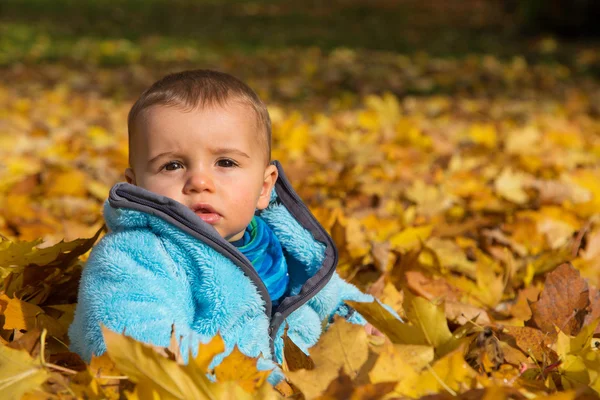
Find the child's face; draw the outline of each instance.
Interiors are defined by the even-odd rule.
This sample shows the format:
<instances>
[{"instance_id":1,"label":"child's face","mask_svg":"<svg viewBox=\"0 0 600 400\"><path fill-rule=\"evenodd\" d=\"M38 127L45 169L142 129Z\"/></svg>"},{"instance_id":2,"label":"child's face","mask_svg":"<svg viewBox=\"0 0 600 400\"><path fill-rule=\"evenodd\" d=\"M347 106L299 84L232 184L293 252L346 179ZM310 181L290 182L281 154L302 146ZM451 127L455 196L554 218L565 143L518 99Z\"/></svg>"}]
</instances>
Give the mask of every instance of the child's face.
<instances>
[{"instance_id":1,"label":"child's face","mask_svg":"<svg viewBox=\"0 0 600 400\"><path fill-rule=\"evenodd\" d=\"M199 108L189 111L178 108L159 105L152 106L140 115L136 124L130 151L132 155L132 169L125 171L127 181L148 190L174 199L190 208L206 222L212 225L222 237L231 241L240 239L253 216L256 209L264 209L268 205L272 188L278 176L276 167L267 164L264 147L265 135L258 129L256 116L252 107L230 100L224 107L218 106Z\"/></svg>"}]
</instances>

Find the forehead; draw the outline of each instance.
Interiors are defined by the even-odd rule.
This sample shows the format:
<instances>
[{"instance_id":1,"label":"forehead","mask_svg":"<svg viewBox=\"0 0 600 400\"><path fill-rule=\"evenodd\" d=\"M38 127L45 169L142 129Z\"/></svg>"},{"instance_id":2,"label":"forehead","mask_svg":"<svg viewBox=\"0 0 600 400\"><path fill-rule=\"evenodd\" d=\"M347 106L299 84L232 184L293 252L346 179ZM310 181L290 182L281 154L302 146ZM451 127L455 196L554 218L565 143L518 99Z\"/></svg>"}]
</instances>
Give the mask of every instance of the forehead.
<instances>
[{"instance_id":1,"label":"forehead","mask_svg":"<svg viewBox=\"0 0 600 400\"><path fill-rule=\"evenodd\" d=\"M130 154L134 154L157 145L177 145L177 142L197 140L203 137L212 141L247 143L250 151L256 152L260 151L267 155L268 150L267 135L264 127L261 123L255 110L251 105L241 101L230 100L225 104L206 105L201 107L187 107L183 105L168 105L156 104L144 109L140 112L130 128Z\"/></svg>"}]
</instances>

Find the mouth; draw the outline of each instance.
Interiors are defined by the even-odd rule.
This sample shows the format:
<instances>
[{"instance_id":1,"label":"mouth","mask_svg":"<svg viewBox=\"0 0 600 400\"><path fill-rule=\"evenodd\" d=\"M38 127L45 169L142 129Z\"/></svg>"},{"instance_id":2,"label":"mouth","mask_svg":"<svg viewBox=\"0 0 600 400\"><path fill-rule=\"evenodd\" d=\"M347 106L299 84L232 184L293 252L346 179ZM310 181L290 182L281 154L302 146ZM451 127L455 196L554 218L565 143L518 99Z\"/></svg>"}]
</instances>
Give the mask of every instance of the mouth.
<instances>
[{"instance_id":1,"label":"mouth","mask_svg":"<svg viewBox=\"0 0 600 400\"><path fill-rule=\"evenodd\" d=\"M195 213L197 215L204 221L210 224L214 224L218 222L222 217L213 207L208 204L201 203L193 206L192 209Z\"/></svg>"}]
</instances>

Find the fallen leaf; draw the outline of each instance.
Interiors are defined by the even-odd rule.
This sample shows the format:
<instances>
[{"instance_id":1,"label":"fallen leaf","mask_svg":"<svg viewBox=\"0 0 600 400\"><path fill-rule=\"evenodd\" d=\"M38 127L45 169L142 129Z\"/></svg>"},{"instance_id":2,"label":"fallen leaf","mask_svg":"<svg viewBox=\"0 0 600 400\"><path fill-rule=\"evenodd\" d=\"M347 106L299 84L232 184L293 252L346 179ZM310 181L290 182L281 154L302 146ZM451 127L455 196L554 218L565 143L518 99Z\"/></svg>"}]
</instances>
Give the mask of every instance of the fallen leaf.
<instances>
[{"instance_id":1,"label":"fallen leaf","mask_svg":"<svg viewBox=\"0 0 600 400\"><path fill-rule=\"evenodd\" d=\"M20 330L47 329L50 334L57 337L63 336L66 332L66 328L55 319L46 314L44 310L37 306L18 299L9 299L7 307L4 313L5 317L5 321L3 329L16 329Z\"/></svg>"},{"instance_id":2,"label":"fallen leaf","mask_svg":"<svg viewBox=\"0 0 600 400\"><path fill-rule=\"evenodd\" d=\"M394 316L377 301L369 303L347 301L347 304L351 306L369 322L387 336L393 343L404 344L413 344L420 345L427 344L427 340L423 333L418 327L404 323Z\"/></svg>"},{"instance_id":3,"label":"fallen leaf","mask_svg":"<svg viewBox=\"0 0 600 400\"><path fill-rule=\"evenodd\" d=\"M390 237L389 241L392 249L402 252L406 252L420 248L424 242L428 239L434 227L430 226L409 227Z\"/></svg>"},{"instance_id":4,"label":"fallen leaf","mask_svg":"<svg viewBox=\"0 0 600 400\"><path fill-rule=\"evenodd\" d=\"M536 360L540 362L547 360L556 361L558 357L552 349L551 345L554 341L552 336L545 333L537 329L529 327L506 326L505 328L506 334L513 338L514 338L516 344L524 353L532 356Z\"/></svg>"},{"instance_id":5,"label":"fallen leaf","mask_svg":"<svg viewBox=\"0 0 600 400\"><path fill-rule=\"evenodd\" d=\"M195 357L190 357L191 361L197 366L199 370L204 371L208 371L209 366L215 356L225 351L225 344L223 339L220 334L216 334L208 343L201 345L200 349L201 349Z\"/></svg>"},{"instance_id":6,"label":"fallen leaf","mask_svg":"<svg viewBox=\"0 0 600 400\"><path fill-rule=\"evenodd\" d=\"M214 386L207 378L204 371L199 371L195 364L190 363L185 367L156 353L152 348L130 338L111 331L103 326L103 334L108 353L118 369L136 383L136 395L141 398L153 398L158 397L168 399L184 399L189 398L210 399L215 397Z\"/></svg>"},{"instance_id":7,"label":"fallen leaf","mask_svg":"<svg viewBox=\"0 0 600 400\"><path fill-rule=\"evenodd\" d=\"M32 329L19 338L7 344L8 347L18 350L23 350L30 354L33 358L38 357L41 345L40 340L41 330L37 329Z\"/></svg>"},{"instance_id":8,"label":"fallen leaf","mask_svg":"<svg viewBox=\"0 0 600 400\"><path fill-rule=\"evenodd\" d=\"M369 373L369 377L372 383L385 382L397 382L406 379L415 379L418 373L422 370L434 360L434 350L432 346L409 345L394 345L388 344L380 354L373 368Z\"/></svg>"},{"instance_id":9,"label":"fallen leaf","mask_svg":"<svg viewBox=\"0 0 600 400\"><path fill-rule=\"evenodd\" d=\"M420 328L428 343L437 349L454 338L448 327L444 310L443 305L439 306L432 303L428 300L417 296L412 295L409 291L405 291L404 306L408 320L416 326Z\"/></svg>"},{"instance_id":10,"label":"fallen leaf","mask_svg":"<svg viewBox=\"0 0 600 400\"><path fill-rule=\"evenodd\" d=\"M368 348L367 335L363 327L349 323L342 319L337 319L323 335L317 344L311 348L311 356L316 368L312 370L300 370L287 373L288 378L300 389L307 399L313 399L322 394L337 376L341 367L345 373L354 379L368 358Z\"/></svg>"},{"instance_id":11,"label":"fallen leaf","mask_svg":"<svg viewBox=\"0 0 600 400\"><path fill-rule=\"evenodd\" d=\"M488 314L484 309L465 303L446 301L444 304L445 315L448 320L454 321L460 325L465 325L469 320L482 325L487 325L491 322Z\"/></svg>"},{"instance_id":12,"label":"fallen leaf","mask_svg":"<svg viewBox=\"0 0 600 400\"><path fill-rule=\"evenodd\" d=\"M563 263L547 276L544 288L538 301L531 304L532 317L529 322L531 326L538 327L544 332L554 335L556 328L570 335L576 335L582 326L589 302L589 292L587 283L580 276L579 272L569 263Z\"/></svg>"},{"instance_id":13,"label":"fallen leaf","mask_svg":"<svg viewBox=\"0 0 600 400\"><path fill-rule=\"evenodd\" d=\"M517 204L524 204L530 200L523 188L528 184L528 178L524 173L514 172L509 168L505 168L495 181L494 186L497 193L504 198Z\"/></svg>"},{"instance_id":14,"label":"fallen leaf","mask_svg":"<svg viewBox=\"0 0 600 400\"><path fill-rule=\"evenodd\" d=\"M431 276L422 271L416 270L405 270L404 272L406 283L409 289L420 296L429 300L444 299L448 301L457 301L461 299L462 295L461 291L455 287L451 286L444 278Z\"/></svg>"},{"instance_id":15,"label":"fallen leaf","mask_svg":"<svg viewBox=\"0 0 600 400\"><path fill-rule=\"evenodd\" d=\"M331 382L324 393L316 399L321 400L334 400L338 399L361 400L377 399L381 398L392 391L395 386L395 382L388 382L360 385L362 386L356 386L350 377L344 373L343 369L341 369L337 378Z\"/></svg>"},{"instance_id":16,"label":"fallen leaf","mask_svg":"<svg viewBox=\"0 0 600 400\"><path fill-rule=\"evenodd\" d=\"M49 376L48 371L42 367L40 360L32 358L27 351L13 349L6 346L0 346L0 390L2 390L2 397L8 399L19 399L26 393L40 388Z\"/></svg>"},{"instance_id":17,"label":"fallen leaf","mask_svg":"<svg viewBox=\"0 0 600 400\"><path fill-rule=\"evenodd\" d=\"M236 347L231 352L215 369L215 376L219 382L235 382L248 393L253 393L265 383L270 371L258 371L256 365L256 359L246 356Z\"/></svg>"},{"instance_id":18,"label":"fallen leaf","mask_svg":"<svg viewBox=\"0 0 600 400\"><path fill-rule=\"evenodd\" d=\"M401 380L393 392L414 398L449 390L455 393L459 391L461 387L472 388L475 383L476 372L464 361L462 349L457 349L435 362L433 366L426 369L420 374L413 379L409 378Z\"/></svg>"},{"instance_id":19,"label":"fallen leaf","mask_svg":"<svg viewBox=\"0 0 600 400\"><path fill-rule=\"evenodd\" d=\"M314 369L315 367L313 360L306 354L285 334L283 338L284 344L284 371L296 371L301 369L310 370Z\"/></svg>"}]
</instances>

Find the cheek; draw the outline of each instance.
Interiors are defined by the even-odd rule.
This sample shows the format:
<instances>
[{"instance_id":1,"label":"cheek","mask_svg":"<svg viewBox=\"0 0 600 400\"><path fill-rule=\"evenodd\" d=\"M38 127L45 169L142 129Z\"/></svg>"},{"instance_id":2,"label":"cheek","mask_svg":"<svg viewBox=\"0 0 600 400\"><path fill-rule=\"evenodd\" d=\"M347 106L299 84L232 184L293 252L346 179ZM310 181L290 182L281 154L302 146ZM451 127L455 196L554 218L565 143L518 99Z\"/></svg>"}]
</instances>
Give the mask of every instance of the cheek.
<instances>
[{"instance_id":1,"label":"cheek","mask_svg":"<svg viewBox=\"0 0 600 400\"><path fill-rule=\"evenodd\" d=\"M173 198L178 192L177 187L177 181L174 179L160 179L160 177L155 176L148 179L143 179L137 185L152 192Z\"/></svg>"},{"instance_id":2,"label":"cheek","mask_svg":"<svg viewBox=\"0 0 600 400\"><path fill-rule=\"evenodd\" d=\"M232 185L235 189L230 191L229 193L231 204L231 206L237 208L239 212L245 212L250 209L252 213L256 207L258 198L260 194L260 187L257 191L256 185L238 185L237 187Z\"/></svg>"}]
</instances>

